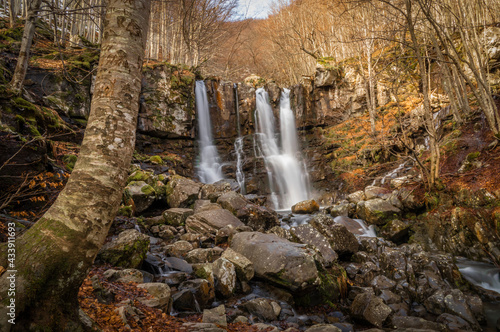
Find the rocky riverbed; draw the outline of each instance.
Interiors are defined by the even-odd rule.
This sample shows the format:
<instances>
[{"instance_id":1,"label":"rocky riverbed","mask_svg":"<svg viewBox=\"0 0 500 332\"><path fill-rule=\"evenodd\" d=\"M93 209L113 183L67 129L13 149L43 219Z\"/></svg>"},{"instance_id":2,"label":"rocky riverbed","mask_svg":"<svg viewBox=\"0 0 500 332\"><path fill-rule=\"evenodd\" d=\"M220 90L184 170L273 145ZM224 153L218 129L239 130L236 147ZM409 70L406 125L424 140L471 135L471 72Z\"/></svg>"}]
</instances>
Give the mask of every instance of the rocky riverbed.
<instances>
[{"instance_id":1,"label":"rocky riverbed","mask_svg":"<svg viewBox=\"0 0 500 332\"><path fill-rule=\"evenodd\" d=\"M118 217L112 229L110 240L99 253L97 262L116 266L104 272L104 277L111 282L136 282L150 294L142 303L177 317L199 315L201 322L185 323L184 328L195 331L224 331L229 324L243 323L258 330L275 331L283 330L330 331L380 330L417 331L477 331L498 328L500 315L491 312L500 300L500 294L469 282L460 271L456 256L415 240L414 226L420 221L408 219L408 215L422 208L416 197L404 187L394 190L371 186L348 196L346 201L321 209L314 200L298 203L292 210L278 213L265 206L265 197L240 195L235 182L223 181L209 185L178 176L165 177L136 169L131 174L126 195L134 201L136 211L145 211L146 218ZM118 307L124 322L141 318L132 305L125 304ZM168 205L166 211L159 208Z\"/></svg>"}]
</instances>

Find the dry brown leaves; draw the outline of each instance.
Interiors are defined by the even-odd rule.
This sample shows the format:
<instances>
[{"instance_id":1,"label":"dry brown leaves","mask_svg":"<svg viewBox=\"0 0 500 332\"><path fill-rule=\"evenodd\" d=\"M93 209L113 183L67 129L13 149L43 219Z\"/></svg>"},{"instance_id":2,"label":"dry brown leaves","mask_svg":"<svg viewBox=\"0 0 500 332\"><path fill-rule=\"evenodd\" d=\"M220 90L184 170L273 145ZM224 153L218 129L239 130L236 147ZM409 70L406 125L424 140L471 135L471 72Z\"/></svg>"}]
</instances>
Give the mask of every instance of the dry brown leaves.
<instances>
[{"instance_id":1,"label":"dry brown leaves","mask_svg":"<svg viewBox=\"0 0 500 332\"><path fill-rule=\"evenodd\" d=\"M189 331L183 324L189 322L201 322L201 315L196 315L184 318L177 318L162 312L161 310L148 307L143 304L137 299L141 297L149 297L148 293L143 289L138 288L136 283L108 282L103 276L103 272L112 267L108 266L103 266L99 267L94 267L85 280L80 289L78 297L80 306L84 312L95 321L104 332L121 331L166 331L172 332ZM137 322L130 318L128 322L130 330L121 319L116 310L122 301L127 301L143 313L144 317ZM94 293L94 289L90 280L93 276L97 276L103 287L112 291L115 295L114 301L110 304L104 304L99 302ZM256 332L257 328L245 323L228 324L226 330L230 332Z\"/></svg>"}]
</instances>

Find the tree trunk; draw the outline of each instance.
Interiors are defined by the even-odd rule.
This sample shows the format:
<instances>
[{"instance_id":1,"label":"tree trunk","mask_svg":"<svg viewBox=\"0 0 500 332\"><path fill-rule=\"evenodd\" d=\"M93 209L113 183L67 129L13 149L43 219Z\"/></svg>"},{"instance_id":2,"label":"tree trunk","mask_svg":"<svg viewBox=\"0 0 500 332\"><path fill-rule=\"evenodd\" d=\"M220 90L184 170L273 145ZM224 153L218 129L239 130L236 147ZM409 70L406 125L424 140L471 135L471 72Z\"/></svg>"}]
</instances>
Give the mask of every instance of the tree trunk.
<instances>
[{"instance_id":1,"label":"tree trunk","mask_svg":"<svg viewBox=\"0 0 500 332\"><path fill-rule=\"evenodd\" d=\"M13 76L12 80L10 83L10 87L15 94L21 94L25 77L27 70L28 66L30 49L32 44L33 37L35 32L35 23L37 16L39 10L42 2L41 0L35 0L31 1L29 5L27 18L25 24L20 51L16 67Z\"/></svg>"},{"instance_id":2,"label":"tree trunk","mask_svg":"<svg viewBox=\"0 0 500 332\"><path fill-rule=\"evenodd\" d=\"M27 331L31 329L60 331L65 330L74 331L78 326L78 291L105 239L120 202L133 152L141 86L141 74L150 8L150 0L108 0L102 48L89 120L79 157L69 181L54 204L37 223L16 241L16 258L13 266L8 265L5 250L0 257L0 265L7 266L7 270L17 270L15 302L16 324L12 325L6 322L8 309L7 305L12 297L8 293L10 271L5 272L0 278L0 330Z\"/></svg>"},{"instance_id":3,"label":"tree trunk","mask_svg":"<svg viewBox=\"0 0 500 332\"><path fill-rule=\"evenodd\" d=\"M420 52L420 45L416 36L415 27L412 15L412 0L405 0L406 6L406 14L407 26L411 39L413 48L414 48L418 63L421 78L423 99L424 113L423 117L425 126L429 136L430 160L430 168L428 182L429 189L434 186L439 176L439 172L440 154L437 135L432 113L429 96L429 88L427 78L427 71L424 58Z\"/></svg>"}]
</instances>

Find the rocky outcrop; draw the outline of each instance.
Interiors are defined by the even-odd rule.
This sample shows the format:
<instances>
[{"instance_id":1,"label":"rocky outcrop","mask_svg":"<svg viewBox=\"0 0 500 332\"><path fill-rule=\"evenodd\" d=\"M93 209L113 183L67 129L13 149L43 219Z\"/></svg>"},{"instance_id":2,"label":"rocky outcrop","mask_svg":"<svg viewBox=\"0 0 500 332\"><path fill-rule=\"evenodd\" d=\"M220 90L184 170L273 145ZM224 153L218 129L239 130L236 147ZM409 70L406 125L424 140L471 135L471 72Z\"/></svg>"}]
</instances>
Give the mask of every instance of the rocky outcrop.
<instances>
[{"instance_id":1,"label":"rocky outcrop","mask_svg":"<svg viewBox=\"0 0 500 332\"><path fill-rule=\"evenodd\" d=\"M169 65L163 64L150 67L146 67L143 72L144 78L144 83L142 91L143 98L141 104L138 121L138 131L153 137L170 138L176 138L180 137L189 138L194 138L194 123L195 119L193 90L194 92L195 75L189 71Z\"/></svg>"}]
</instances>

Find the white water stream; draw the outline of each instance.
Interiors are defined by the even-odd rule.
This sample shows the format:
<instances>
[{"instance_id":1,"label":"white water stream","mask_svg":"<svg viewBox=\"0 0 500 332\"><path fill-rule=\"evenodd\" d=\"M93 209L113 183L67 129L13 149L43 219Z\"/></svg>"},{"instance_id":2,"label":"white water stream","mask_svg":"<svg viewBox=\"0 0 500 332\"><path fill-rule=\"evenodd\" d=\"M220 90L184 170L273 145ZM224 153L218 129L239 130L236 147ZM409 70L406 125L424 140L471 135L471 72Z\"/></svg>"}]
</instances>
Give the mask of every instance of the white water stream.
<instances>
[{"instance_id":1,"label":"white water stream","mask_svg":"<svg viewBox=\"0 0 500 332\"><path fill-rule=\"evenodd\" d=\"M289 209L292 205L310 198L310 193L308 181L308 174L305 168L299 159L300 154L298 149L297 134L295 126L295 120L293 112L290 107L289 90L284 89L280 101L281 150L278 143L278 138L275 131L275 118L269 100L268 94L262 87L256 90L256 124L257 150L264 159L275 209Z\"/></svg>"},{"instance_id":2,"label":"white water stream","mask_svg":"<svg viewBox=\"0 0 500 332\"><path fill-rule=\"evenodd\" d=\"M201 182L206 183L213 183L223 179L220 160L217 149L213 142L212 130L206 87L204 81L197 81L195 91L197 115L199 135L199 143L200 149L199 162L197 168L197 172Z\"/></svg>"}]
</instances>

